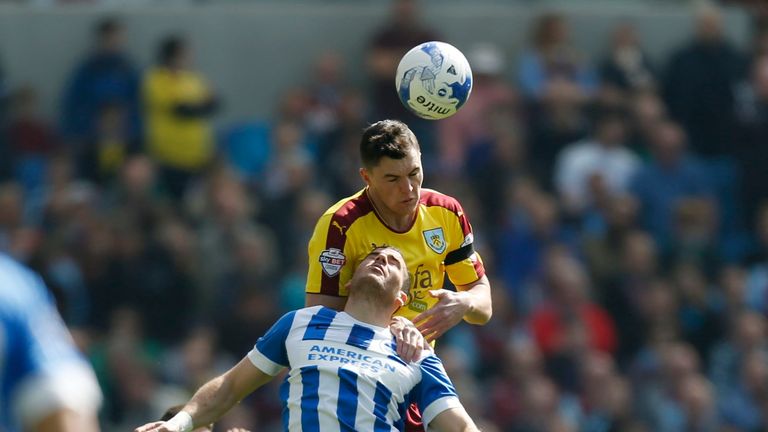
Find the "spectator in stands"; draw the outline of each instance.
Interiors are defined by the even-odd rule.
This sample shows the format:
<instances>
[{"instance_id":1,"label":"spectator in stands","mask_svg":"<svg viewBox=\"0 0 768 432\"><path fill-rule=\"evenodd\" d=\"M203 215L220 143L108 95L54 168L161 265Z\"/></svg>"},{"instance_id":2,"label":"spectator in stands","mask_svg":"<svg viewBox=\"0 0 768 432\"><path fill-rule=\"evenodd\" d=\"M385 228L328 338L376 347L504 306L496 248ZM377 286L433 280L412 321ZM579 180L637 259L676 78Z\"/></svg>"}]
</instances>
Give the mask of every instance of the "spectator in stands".
<instances>
[{"instance_id":1,"label":"spectator in stands","mask_svg":"<svg viewBox=\"0 0 768 432\"><path fill-rule=\"evenodd\" d=\"M609 285L617 282L625 273L622 269L622 253L626 239L631 234L636 223L638 208L638 202L634 197L627 195L612 197L593 219L584 224L584 235L581 246L597 290L596 295L601 299L605 300Z\"/></svg>"},{"instance_id":2,"label":"spectator in stands","mask_svg":"<svg viewBox=\"0 0 768 432\"><path fill-rule=\"evenodd\" d=\"M714 344L724 336L724 324L717 309L717 300L709 285L704 271L694 262L679 262L673 270L673 281L678 292L680 301L679 308L679 318L682 337L696 349L704 364L708 364L709 355Z\"/></svg>"},{"instance_id":3,"label":"spectator in stands","mask_svg":"<svg viewBox=\"0 0 768 432\"><path fill-rule=\"evenodd\" d=\"M685 204L687 200L698 198L712 198L713 192L708 179L708 172L703 164L686 151L687 142L685 133L679 125L671 121L662 121L653 128L651 139L651 159L645 163L632 178L632 191L638 197L641 207L640 213L643 225L652 232L659 243L669 239L674 229L676 208Z\"/></svg>"},{"instance_id":4,"label":"spectator in stands","mask_svg":"<svg viewBox=\"0 0 768 432\"><path fill-rule=\"evenodd\" d=\"M502 352L501 369L498 379L493 382L490 387L490 405L488 409L491 420L503 430L508 430L523 413L523 392L528 381L541 377L544 372L542 357L537 345L527 337L512 337L504 347Z\"/></svg>"},{"instance_id":5,"label":"spectator in stands","mask_svg":"<svg viewBox=\"0 0 768 432\"><path fill-rule=\"evenodd\" d=\"M533 47L521 57L518 75L521 91L525 97L536 100L545 100L549 98L562 97L578 101L589 98L596 88L597 78L586 58L571 45L569 31L565 17L557 13L548 13L539 17L534 27L532 39Z\"/></svg>"},{"instance_id":6,"label":"spectator in stands","mask_svg":"<svg viewBox=\"0 0 768 432\"><path fill-rule=\"evenodd\" d=\"M503 116L505 122L516 124L516 108L517 96L514 89L506 82L504 75L506 61L500 47L490 43L475 45L468 53L468 59L471 65L474 79L471 97L472 104L468 104L453 116L439 123L440 169L445 174L460 175L465 166L471 163L472 155L484 151L486 157L492 160L489 149L496 144L494 118ZM479 173L483 169L474 169L471 173Z\"/></svg>"},{"instance_id":7,"label":"spectator in stands","mask_svg":"<svg viewBox=\"0 0 768 432\"><path fill-rule=\"evenodd\" d=\"M610 197L627 192L632 178L640 167L640 160L626 146L627 134L626 117L624 111L611 108L598 110L592 136L572 144L562 150L558 156L556 169L554 175L554 182L567 213L576 216L582 216L584 212L599 205Z\"/></svg>"},{"instance_id":8,"label":"spectator in stands","mask_svg":"<svg viewBox=\"0 0 768 432\"><path fill-rule=\"evenodd\" d=\"M658 363L654 378L638 383L641 411L652 427L652 431L665 432L672 432L684 430L700 430L698 429L686 429L689 425L689 420L695 420L698 416L689 414L698 414L700 410L692 410L697 405L689 400L700 391L699 386L708 383L699 374L700 362L693 348L683 343L674 342L663 345L659 351ZM703 410L705 415L712 411Z\"/></svg>"},{"instance_id":9,"label":"spectator in stands","mask_svg":"<svg viewBox=\"0 0 768 432\"><path fill-rule=\"evenodd\" d=\"M506 429L513 432L568 432L576 430L578 419L578 408L577 403L574 399L565 397L560 393L555 383L547 377L542 375L536 375L525 381L522 391L521 413L515 420L511 428Z\"/></svg>"},{"instance_id":10,"label":"spectator in stands","mask_svg":"<svg viewBox=\"0 0 768 432\"><path fill-rule=\"evenodd\" d=\"M724 424L746 431L758 431L768 423L768 414L765 410L768 400L768 353L761 350L754 350L746 354L741 360L739 367L739 380L735 385L725 390L720 398L719 409Z\"/></svg>"},{"instance_id":11,"label":"spectator in stands","mask_svg":"<svg viewBox=\"0 0 768 432\"><path fill-rule=\"evenodd\" d=\"M650 89L656 85L655 69L647 55L641 46L634 27L631 23L625 22L618 25L613 31L610 50L601 62L599 70L602 83L613 86L624 91L633 91Z\"/></svg>"},{"instance_id":12,"label":"spectator in stands","mask_svg":"<svg viewBox=\"0 0 768 432\"><path fill-rule=\"evenodd\" d=\"M748 226L754 226L758 212L758 207L762 199L768 196L768 174L765 169L763 161L768 160L768 146L764 145L768 140L768 52L754 59L745 91L741 93L741 97L737 111L737 126L734 152L743 173L741 184L743 192L740 197L746 211Z\"/></svg>"},{"instance_id":13,"label":"spectator in stands","mask_svg":"<svg viewBox=\"0 0 768 432\"><path fill-rule=\"evenodd\" d=\"M549 187L556 156L564 146L585 136L588 122L583 108L597 89L597 77L583 56L572 46L565 18L557 13L547 13L538 18L532 31L531 46L520 58L517 77L521 93L527 103L531 126L530 137L531 158L540 177L546 180L545 186Z\"/></svg>"},{"instance_id":14,"label":"spectator in stands","mask_svg":"<svg viewBox=\"0 0 768 432\"><path fill-rule=\"evenodd\" d=\"M634 93L628 103L630 112L629 118L630 128L629 146L635 152L642 156L646 156L649 152L651 139L656 125L667 118L667 110L663 101L656 91L650 90L642 90Z\"/></svg>"},{"instance_id":15,"label":"spectator in stands","mask_svg":"<svg viewBox=\"0 0 768 432\"><path fill-rule=\"evenodd\" d=\"M696 12L696 33L694 39L675 53L669 61L664 79L664 94L672 117L683 125L689 137L695 152L709 157L726 155L732 144L734 121L734 88L743 77L745 63L743 57L725 38L721 12L713 6L704 6Z\"/></svg>"},{"instance_id":16,"label":"spectator in stands","mask_svg":"<svg viewBox=\"0 0 768 432\"><path fill-rule=\"evenodd\" d=\"M763 201L758 212L756 220L756 241L757 243L755 253L751 260L751 264L748 270L748 275L746 289L746 296L747 302L750 308L764 313L768 313L768 202Z\"/></svg>"},{"instance_id":17,"label":"spectator in stands","mask_svg":"<svg viewBox=\"0 0 768 432\"><path fill-rule=\"evenodd\" d=\"M600 352L590 352L584 357L579 367L579 393L582 412L580 422L580 430L587 431L593 431L628 430L632 425L632 398L631 389L628 382L619 375L611 356Z\"/></svg>"},{"instance_id":18,"label":"spectator in stands","mask_svg":"<svg viewBox=\"0 0 768 432\"><path fill-rule=\"evenodd\" d=\"M115 179L129 155L138 151L139 146L131 137L125 122L124 106L115 104L106 104L101 107L97 114L98 119L94 133L84 144L79 151L78 160L78 167L82 176L92 182L101 185L106 185Z\"/></svg>"},{"instance_id":19,"label":"spectator in stands","mask_svg":"<svg viewBox=\"0 0 768 432\"><path fill-rule=\"evenodd\" d=\"M4 154L12 161L14 176L27 191L40 187L44 180L48 159L60 148L58 139L53 127L41 114L36 90L30 86L22 86L13 92L8 99L8 121L7 128L8 152Z\"/></svg>"},{"instance_id":20,"label":"spectator in stands","mask_svg":"<svg viewBox=\"0 0 768 432\"><path fill-rule=\"evenodd\" d=\"M94 29L92 50L73 70L67 82L61 103L61 127L64 138L78 144L92 138L97 129L100 109L106 104L118 104L124 107L123 116L131 140L140 137L140 81L139 72L125 50L125 31L123 23L115 18L105 18L98 22Z\"/></svg>"},{"instance_id":21,"label":"spectator in stands","mask_svg":"<svg viewBox=\"0 0 768 432\"><path fill-rule=\"evenodd\" d=\"M156 66L147 73L143 85L143 92L146 114L146 131L147 147L151 156L161 166L161 178L171 195L176 198L181 197L190 182L212 163L215 153L215 146L210 117L216 112L218 105L217 99L201 74L192 69L191 50L186 40L176 35L171 35L163 39L159 46Z\"/></svg>"},{"instance_id":22,"label":"spectator in stands","mask_svg":"<svg viewBox=\"0 0 768 432\"><path fill-rule=\"evenodd\" d=\"M714 384L718 394L724 394L733 389L738 388L742 366L751 352L761 352L768 355L768 341L766 337L768 333L768 324L763 316L753 311L744 310L733 316L729 317L729 325L727 338L714 346L709 367L709 376Z\"/></svg>"},{"instance_id":23,"label":"spectator in stands","mask_svg":"<svg viewBox=\"0 0 768 432\"><path fill-rule=\"evenodd\" d=\"M561 223L559 206L554 198L540 191L526 192L526 183L522 182L516 186L514 206L506 217L506 221L492 242L499 265L499 273L511 291L513 303L518 311L528 311L534 301L532 294L537 280L545 270L546 256L549 249L557 244L575 254L578 248L575 236Z\"/></svg>"},{"instance_id":24,"label":"spectator in stands","mask_svg":"<svg viewBox=\"0 0 768 432\"><path fill-rule=\"evenodd\" d=\"M533 335L547 363L547 370L563 388L574 390L577 385L577 365L587 351L594 350L610 354L615 353L617 347L616 328L610 316L601 306L590 299L590 280L576 259L563 254L549 256L546 271L548 298L530 313L530 324Z\"/></svg>"}]
</instances>

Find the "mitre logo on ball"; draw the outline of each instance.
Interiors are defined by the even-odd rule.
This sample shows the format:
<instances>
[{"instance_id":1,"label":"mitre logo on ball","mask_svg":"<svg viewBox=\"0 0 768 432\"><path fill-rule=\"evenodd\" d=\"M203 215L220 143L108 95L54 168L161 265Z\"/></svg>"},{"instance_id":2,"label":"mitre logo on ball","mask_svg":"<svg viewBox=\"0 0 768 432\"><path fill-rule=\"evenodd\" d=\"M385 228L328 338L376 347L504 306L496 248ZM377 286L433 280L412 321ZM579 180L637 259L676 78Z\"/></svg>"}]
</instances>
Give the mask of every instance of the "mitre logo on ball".
<instances>
[{"instance_id":1,"label":"mitre logo on ball","mask_svg":"<svg viewBox=\"0 0 768 432\"><path fill-rule=\"evenodd\" d=\"M452 45L442 42L433 41L418 45L404 55L398 66L396 80L396 88L401 102L412 112L420 117L433 120L446 118L456 113L467 101L471 92L473 80L470 66L464 55Z\"/></svg>"}]
</instances>

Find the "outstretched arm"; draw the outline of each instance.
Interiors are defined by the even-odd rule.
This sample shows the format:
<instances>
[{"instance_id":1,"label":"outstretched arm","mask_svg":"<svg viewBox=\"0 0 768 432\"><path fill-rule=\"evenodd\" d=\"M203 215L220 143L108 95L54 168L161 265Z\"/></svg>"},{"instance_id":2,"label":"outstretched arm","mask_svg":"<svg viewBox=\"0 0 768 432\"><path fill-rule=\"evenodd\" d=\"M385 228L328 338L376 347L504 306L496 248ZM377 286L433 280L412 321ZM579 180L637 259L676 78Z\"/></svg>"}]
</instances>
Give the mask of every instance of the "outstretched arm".
<instances>
[{"instance_id":1,"label":"outstretched arm","mask_svg":"<svg viewBox=\"0 0 768 432\"><path fill-rule=\"evenodd\" d=\"M180 413L167 422L152 422L138 428L133 432L189 432L196 427L213 423L217 420L242 399L256 389L268 382L273 378L256 367L248 358L244 358L234 367L222 375L213 379L202 386L185 406Z\"/></svg>"},{"instance_id":2,"label":"outstretched arm","mask_svg":"<svg viewBox=\"0 0 768 432\"><path fill-rule=\"evenodd\" d=\"M444 411L437 415L429 424L429 430L434 429L440 432L479 432L479 430L463 407L459 406Z\"/></svg>"}]
</instances>

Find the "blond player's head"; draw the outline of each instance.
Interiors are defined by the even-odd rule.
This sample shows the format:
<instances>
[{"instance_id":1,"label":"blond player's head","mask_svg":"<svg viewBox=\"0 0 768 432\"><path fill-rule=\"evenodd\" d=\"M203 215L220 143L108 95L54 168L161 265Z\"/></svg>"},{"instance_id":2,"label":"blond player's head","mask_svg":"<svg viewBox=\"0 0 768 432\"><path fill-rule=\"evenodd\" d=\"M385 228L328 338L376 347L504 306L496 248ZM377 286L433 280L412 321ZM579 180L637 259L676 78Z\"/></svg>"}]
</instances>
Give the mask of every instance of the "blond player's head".
<instances>
[{"instance_id":1,"label":"blond player's head","mask_svg":"<svg viewBox=\"0 0 768 432\"><path fill-rule=\"evenodd\" d=\"M404 258L397 249L390 247L377 247L362 260L352 277L349 287L349 299L355 301L359 299L373 302L377 304L386 305L393 307L393 311L404 304L407 299L407 291L411 282Z\"/></svg>"}]
</instances>

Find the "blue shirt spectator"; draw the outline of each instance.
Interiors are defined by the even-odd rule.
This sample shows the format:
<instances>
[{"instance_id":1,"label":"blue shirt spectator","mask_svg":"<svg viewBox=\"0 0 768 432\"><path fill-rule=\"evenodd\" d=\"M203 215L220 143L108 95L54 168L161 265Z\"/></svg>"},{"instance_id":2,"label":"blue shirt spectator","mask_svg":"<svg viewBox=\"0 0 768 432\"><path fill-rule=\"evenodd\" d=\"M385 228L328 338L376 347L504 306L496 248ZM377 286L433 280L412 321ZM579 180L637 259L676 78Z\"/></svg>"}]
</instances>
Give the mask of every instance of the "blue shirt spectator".
<instances>
[{"instance_id":1,"label":"blue shirt spectator","mask_svg":"<svg viewBox=\"0 0 768 432\"><path fill-rule=\"evenodd\" d=\"M137 69L123 49L124 37L122 24L113 19L107 19L99 24L96 29L96 48L74 71L65 89L61 109L61 125L64 136L77 141L83 141L93 136L101 108L106 105L119 105L124 108L131 139L139 136L140 121L139 110L139 90L140 78Z\"/></svg>"},{"instance_id":2,"label":"blue shirt spectator","mask_svg":"<svg viewBox=\"0 0 768 432\"><path fill-rule=\"evenodd\" d=\"M669 121L661 121L652 133L652 158L642 166L633 179L631 189L641 202L641 221L658 240L663 240L673 233L676 206L688 198L705 198L713 194L705 166L693 157L685 153L686 142L684 132L676 123Z\"/></svg>"}]
</instances>

